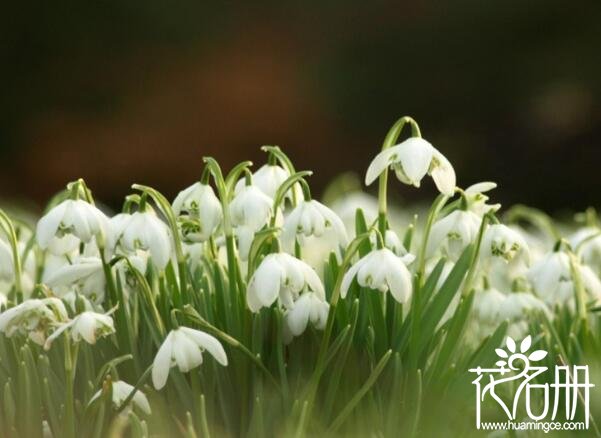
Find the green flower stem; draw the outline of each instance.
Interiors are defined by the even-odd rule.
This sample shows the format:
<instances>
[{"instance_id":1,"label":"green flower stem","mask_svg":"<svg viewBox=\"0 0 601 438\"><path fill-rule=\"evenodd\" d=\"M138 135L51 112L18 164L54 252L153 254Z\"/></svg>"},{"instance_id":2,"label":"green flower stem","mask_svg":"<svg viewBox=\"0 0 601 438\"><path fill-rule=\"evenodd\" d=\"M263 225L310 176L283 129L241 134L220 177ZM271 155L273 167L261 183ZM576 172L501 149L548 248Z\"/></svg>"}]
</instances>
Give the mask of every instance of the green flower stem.
<instances>
[{"instance_id":1,"label":"green flower stem","mask_svg":"<svg viewBox=\"0 0 601 438\"><path fill-rule=\"evenodd\" d=\"M307 201L311 200L311 196L309 188L304 178L312 175L313 171L301 171L291 175L282 183L276 192L274 199L272 217L270 223L270 227L275 227L278 209L283 202L288 191L292 189L295 184L300 183L302 187L304 196Z\"/></svg>"},{"instance_id":2,"label":"green flower stem","mask_svg":"<svg viewBox=\"0 0 601 438\"><path fill-rule=\"evenodd\" d=\"M542 231L546 233L554 240L561 240L561 235L554 225L551 219L543 212L537 209L521 205L516 205L511 207L506 214L506 218L507 222L515 222L519 220L525 220L537 227Z\"/></svg>"},{"instance_id":3,"label":"green flower stem","mask_svg":"<svg viewBox=\"0 0 601 438\"><path fill-rule=\"evenodd\" d=\"M78 350L77 345L73 346L70 341L67 333L64 337L65 347L65 415L64 419L65 423L65 438L75 438L76 434L75 419L74 392L74 384Z\"/></svg>"},{"instance_id":4,"label":"green flower stem","mask_svg":"<svg viewBox=\"0 0 601 438\"><path fill-rule=\"evenodd\" d=\"M21 259L18 248L18 239L12 222L6 213L0 209L0 227L5 234L9 242L12 251L13 263L14 284L16 300L18 304L23 302L22 275L22 270Z\"/></svg>"},{"instance_id":5,"label":"green flower stem","mask_svg":"<svg viewBox=\"0 0 601 438\"><path fill-rule=\"evenodd\" d=\"M382 146L381 151L388 149L396 143L404 127L408 122L411 126L412 134L413 137L421 137L421 133L418 125L412 117L405 116L398 119L390 129L385 138ZM381 233L384 234L387 228L387 193L388 171L388 166L382 173L379 178L378 203L378 227Z\"/></svg>"},{"instance_id":6,"label":"green flower stem","mask_svg":"<svg viewBox=\"0 0 601 438\"><path fill-rule=\"evenodd\" d=\"M277 146L262 146L261 149L265 152L269 153L269 164L275 164L275 160L272 158L277 158L281 165L288 171L290 175L294 175L296 172L295 168L292 162L288 156ZM297 200L296 193L294 190L292 193L292 205L295 206L297 205Z\"/></svg>"},{"instance_id":7,"label":"green flower stem","mask_svg":"<svg viewBox=\"0 0 601 438\"><path fill-rule=\"evenodd\" d=\"M416 278L416 284L419 288L423 286L425 270L426 256L426 251L430 234L432 227L438 216L448 199L449 198L441 193L435 200L430 209L422 236L422 241L420 250L418 254Z\"/></svg>"}]
</instances>

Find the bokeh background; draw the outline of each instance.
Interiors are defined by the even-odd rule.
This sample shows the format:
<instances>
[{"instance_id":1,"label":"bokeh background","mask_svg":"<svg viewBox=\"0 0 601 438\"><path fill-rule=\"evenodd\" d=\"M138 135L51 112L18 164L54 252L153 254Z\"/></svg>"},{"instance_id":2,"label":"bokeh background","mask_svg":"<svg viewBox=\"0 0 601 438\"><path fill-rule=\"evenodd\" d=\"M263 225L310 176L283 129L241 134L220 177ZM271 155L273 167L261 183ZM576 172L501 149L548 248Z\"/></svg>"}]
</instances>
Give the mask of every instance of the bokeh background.
<instances>
[{"instance_id":1,"label":"bokeh background","mask_svg":"<svg viewBox=\"0 0 601 438\"><path fill-rule=\"evenodd\" d=\"M213 155L227 168L246 157L262 164L261 144L278 144L292 157L299 169L315 169L311 182L318 194L337 173L348 169L363 174L391 124L401 115L413 115L420 123L424 135L448 157L455 166L461 187L486 179L500 183L494 197L507 205L521 201L554 213L601 205L601 2L548 0L368 1L358 0L231 2L137 0L133 1L60 1L4 2L0 16L0 198L6 200L31 200L37 208L68 181L83 176L100 199L117 208L133 181L155 186L171 197L199 177L203 155ZM395 189L399 200L409 202L429 197L435 192L430 182L420 191L407 187Z\"/></svg>"}]
</instances>

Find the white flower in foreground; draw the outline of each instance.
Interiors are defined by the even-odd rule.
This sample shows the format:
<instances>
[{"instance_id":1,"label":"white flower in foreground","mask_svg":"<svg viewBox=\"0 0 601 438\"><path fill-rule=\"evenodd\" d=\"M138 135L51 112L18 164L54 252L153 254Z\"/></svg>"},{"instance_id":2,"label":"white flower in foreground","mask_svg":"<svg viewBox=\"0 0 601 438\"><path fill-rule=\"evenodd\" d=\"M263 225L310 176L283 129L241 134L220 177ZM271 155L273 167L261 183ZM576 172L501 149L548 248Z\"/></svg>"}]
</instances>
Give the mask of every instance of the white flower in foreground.
<instances>
[{"instance_id":1,"label":"white flower in foreground","mask_svg":"<svg viewBox=\"0 0 601 438\"><path fill-rule=\"evenodd\" d=\"M528 278L532 284L534 290L539 297L548 304L552 306L556 304L571 303L575 297L575 293L572 269L571 269L569 256L565 253L560 251L555 251L547 254L533 265L528 273ZM597 302L601 299L601 281L593 271L587 266L576 263L575 267L578 271L585 290L589 296L588 298Z\"/></svg>"},{"instance_id":2,"label":"white flower in foreground","mask_svg":"<svg viewBox=\"0 0 601 438\"><path fill-rule=\"evenodd\" d=\"M477 183L469 187L463 192L468 205L468 209L481 217L490 212L495 212L501 208L501 204L485 204L489 197L483 194L497 187L497 184L493 182L483 182Z\"/></svg>"},{"instance_id":3,"label":"white flower in foreground","mask_svg":"<svg viewBox=\"0 0 601 438\"><path fill-rule=\"evenodd\" d=\"M85 311L80 314L70 321L59 326L47 339L43 347L48 350L54 340L58 338L65 330L70 330L71 339L75 342L79 342L83 339L90 344L95 344L98 338L106 336L115 333L114 323L112 317L107 314L98 313L90 311Z\"/></svg>"},{"instance_id":4,"label":"white flower in foreground","mask_svg":"<svg viewBox=\"0 0 601 438\"><path fill-rule=\"evenodd\" d=\"M37 240L39 245L42 249L46 249L55 237L60 238L67 235L73 235L85 243L89 243L94 237L100 237L104 238L108 233L109 223L107 217L96 207L82 200L76 200L68 199L54 207L38 221L36 235Z\"/></svg>"},{"instance_id":5,"label":"white flower in foreground","mask_svg":"<svg viewBox=\"0 0 601 438\"><path fill-rule=\"evenodd\" d=\"M238 243L240 255L243 260L247 259L251 244L255 233L268 224L272 214L273 208L273 200L254 185L244 185L234 197L230 204L230 209L232 225L236 228L236 234L238 238Z\"/></svg>"},{"instance_id":6,"label":"white flower in foreground","mask_svg":"<svg viewBox=\"0 0 601 438\"><path fill-rule=\"evenodd\" d=\"M601 272L601 229L594 227L583 227L572 235L569 240L574 251L578 253L585 264L595 267L598 272Z\"/></svg>"},{"instance_id":7,"label":"white flower in foreground","mask_svg":"<svg viewBox=\"0 0 601 438\"><path fill-rule=\"evenodd\" d=\"M325 292L322 284L316 272L305 262L285 253L275 253L266 256L252 276L247 289L247 303L251 311L256 312L262 307L269 307L279 298L280 303L288 309L292 308L300 293L307 288L317 294L320 299L325 300Z\"/></svg>"},{"instance_id":8,"label":"white flower in foreground","mask_svg":"<svg viewBox=\"0 0 601 438\"><path fill-rule=\"evenodd\" d=\"M111 383L112 389L112 403L115 408L119 408L130 395L135 388L134 386L120 380ZM143 412L148 415L152 414L149 402L146 396L139 388L135 393L131 401L132 405L136 406ZM94 394L88 403L89 405L102 396L102 390L100 390Z\"/></svg>"},{"instance_id":9,"label":"white flower in foreground","mask_svg":"<svg viewBox=\"0 0 601 438\"><path fill-rule=\"evenodd\" d=\"M486 259L496 258L501 259L507 262L514 260L522 259L527 263L529 256L529 252L527 243L520 233L502 224L493 224L488 227L484 233L481 250L481 256Z\"/></svg>"},{"instance_id":10,"label":"white flower in foreground","mask_svg":"<svg viewBox=\"0 0 601 438\"><path fill-rule=\"evenodd\" d=\"M303 236L307 237L311 236L320 237L330 230L333 234L339 246L345 247L348 242L345 226L340 218L330 209L321 203L315 200L307 201L303 199L285 219L282 234L282 239L284 247L289 251L294 251L295 238Z\"/></svg>"},{"instance_id":11,"label":"white flower in foreground","mask_svg":"<svg viewBox=\"0 0 601 438\"><path fill-rule=\"evenodd\" d=\"M143 212L136 212L130 215L126 214L120 214L111 219L114 234L112 240L113 245L116 245L127 253L134 253L138 250L147 250L157 267L163 270L171 258L172 252L172 242L170 228L150 209Z\"/></svg>"},{"instance_id":12,"label":"white flower in foreground","mask_svg":"<svg viewBox=\"0 0 601 438\"><path fill-rule=\"evenodd\" d=\"M185 219L192 220L193 226L186 227L182 227L182 233L185 239L191 242L203 242L209 239L216 230L222 219L223 213L221 204L210 185L197 182L179 193L173 203L173 209L176 216L186 214Z\"/></svg>"},{"instance_id":13,"label":"white flower in foreground","mask_svg":"<svg viewBox=\"0 0 601 438\"><path fill-rule=\"evenodd\" d=\"M471 211L455 210L445 217L437 221L432 227L428 242L427 251L428 256L432 256L437 249L441 249L444 254L454 258L458 257L468 244L474 242L478 234L481 223L481 218Z\"/></svg>"},{"instance_id":14,"label":"white flower in foreground","mask_svg":"<svg viewBox=\"0 0 601 438\"><path fill-rule=\"evenodd\" d=\"M327 321L329 310L329 303L313 292L305 292L295 301L292 309L287 310L284 316L285 330L290 336L286 336L288 341L294 336L299 336L305 331L309 321L317 330L324 330Z\"/></svg>"},{"instance_id":15,"label":"white flower in foreground","mask_svg":"<svg viewBox=\"0 0 601 438\"><path fill-rule=\"evenodd\" d=\"M476 292L474 299L474 315L479 322L488 326L496 326L501 322L500 313L501 306L502 306L506 299L506 295L494 288L489 288Z\"/></svg>"},{"instance_id":16,"label":"white flower in foreground","mask_svg":"<svg viewBox=\"0 0 601 438\"><path fill-rule=\"evenodd\" d=\"M201 331L185 327L179 327L168 334L165 340L159 349L152 365L152 379L154 387L159 390L165 386L169 374L170 368L177 365L180 371L185 373L200 365L203 361L202 354L206 349L221 365L227 366L228 360L225 352L220 342L214 337Z\"/></svg>"},{"instance_id":17,"label":"white flower in foreground","mask_svg":"<svg viewBox=\"0 0 601 438\"><path fill-rule=\"evenodd\" d=\"M421 181L426 174L431 175L439 191L444 194L450 196L454 193L456 182L455 172L449 161L435 148L427 141L418 137L412 137L399 144L380 152L371 163L367 171L365 181L366 185L370 185L388 166L392 166L398 179L405 184L420 187Z\"/></svg>"},{"instance_id":18,"label":"white flower in foreground","mask_svg":"<svg viewBox=\"0 0 601 438\"><path fill-rule=\"evenodd\" d=\"M42 299L29 299L16 306L6 310L0 314L0 332L4 333L8 338L17 333L29 336L31 340L40 345L44 344L47 332L50 327L68 319L68 315L62 300L53 297Z\"/></svg>"},{"instance_id":19,"label":"white flower in foreground","mask_svg":"<svg viewBox=\"0 0 601 438\"><path fill-rule=\"evenodd\" d=\"M402 258L397 256L390 249L382 248L371 252L362 258L350 268L343 278L341 286L341 297L345 298L355 276L360 286L378 290L382 292L390 291L395 300L400 303L404 303L408 301L412 294L412 278L410 273L406 266L407 262L412 261L414 257L410 254Z\"/></svg>"},{"instance_id":20,"label":"white flower in foreground","mask_svg":"<svg viewBox=\"0 0 601 438\"><path fill-rule=\"evenodd\" d=\"M265 195L273 199L278 189L287 178L290 177L290 173L285 169L278 165L265 164L252 174L253 185L260 189ZM295 184L292 189L286 194L286 198L291 198L293 189L294 190L298 199L303 195L298 184ZM235 187L235 193L237 194L242 190L245 185L245 179L241 178L237 183Z\"/></svg>"},{"instance_id":21,"label":"white flower in foreground","mask_svg":"<svg viewBox=\"0 0 601 438\"><path fill-rule=\"evenodd\" d=\"M89 298L94 302L102 302L104 298L106 282L105 276L100 258L94 257L82 257L75 260L73 264L66 264L50 272L45 274L44 283L51 288L62 288L65 293L68 288L76 287L77 291Z\"/></svg>"}]
</instances>

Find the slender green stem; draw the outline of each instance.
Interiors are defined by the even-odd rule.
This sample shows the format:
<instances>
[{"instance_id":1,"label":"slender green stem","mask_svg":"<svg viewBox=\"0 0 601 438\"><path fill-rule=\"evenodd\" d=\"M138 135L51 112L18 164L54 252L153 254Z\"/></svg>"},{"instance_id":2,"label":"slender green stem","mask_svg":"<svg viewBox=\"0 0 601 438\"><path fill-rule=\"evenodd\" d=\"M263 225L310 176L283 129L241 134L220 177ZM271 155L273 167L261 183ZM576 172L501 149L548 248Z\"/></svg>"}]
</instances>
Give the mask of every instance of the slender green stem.
<instances>
[{"instance_id":1,"label":"slender green stem","mask_svg":"<svg viewBox=\"0 0 601 438\"><path fill-rule=\"evenodd\" d=\"M22 270L21 259L18 248L18 239L12 222L6 213L2 210L0 210L0 226L5 233L10 245L12 253L13 263L14 284L16 300L19 303L23 302L22 275Z\"/></svg>"}]
</instances>

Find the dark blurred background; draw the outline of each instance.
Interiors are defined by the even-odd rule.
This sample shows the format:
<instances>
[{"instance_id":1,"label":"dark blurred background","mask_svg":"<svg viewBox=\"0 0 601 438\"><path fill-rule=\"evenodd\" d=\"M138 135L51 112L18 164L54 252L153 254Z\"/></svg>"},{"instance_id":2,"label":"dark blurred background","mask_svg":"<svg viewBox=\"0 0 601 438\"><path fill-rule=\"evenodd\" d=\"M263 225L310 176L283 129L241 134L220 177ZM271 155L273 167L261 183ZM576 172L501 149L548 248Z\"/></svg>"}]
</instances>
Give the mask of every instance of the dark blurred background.
<instances>
[{"instance_id":1,"label":"dark blurred background","mask_svg":"<svg viewBox=\"0 0 601 438\"><path fill-rule=\"evenodd\" d=\"M279 144L293 159L299 169L315 169L312 182L318 194L339 171L352 170L363 173L393 121L404 114L415 116L425 136L453 162L461 187L486 179L500 183L495 198L506 204L524 202L553 212L601 205L601 2L547 0L376 1L337 0L321 1L216 2L139 0L119 1L56 1L3 2L0 24L0 196L5 200L30 199L39 205L70 180L83 176L99 198L117 207L133 181L153 185L171 197L199 177L202 155L214 155L226 169L246 157L261 165L265 158L259 150L261 144ZM430 181L423 190L397 188L397 195L411 202L434 194Z\"/></svg>"}]
</instances>

